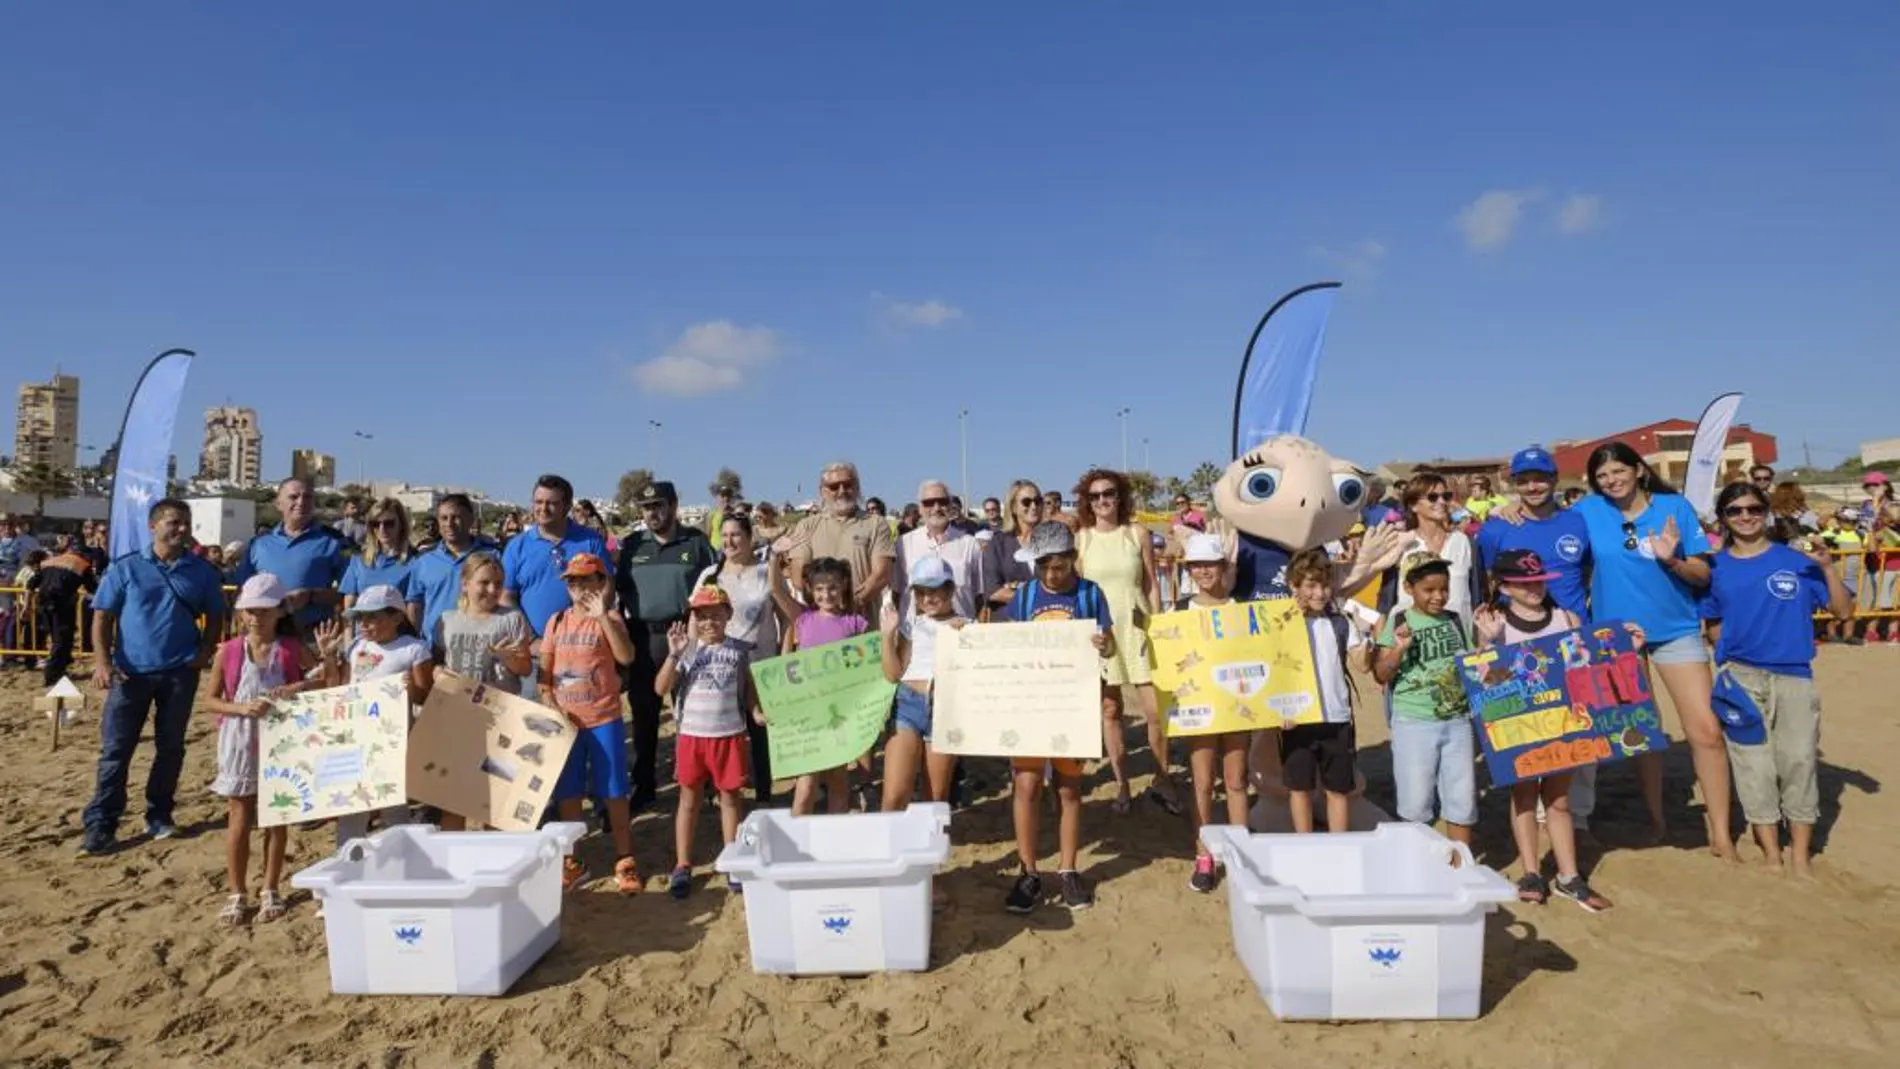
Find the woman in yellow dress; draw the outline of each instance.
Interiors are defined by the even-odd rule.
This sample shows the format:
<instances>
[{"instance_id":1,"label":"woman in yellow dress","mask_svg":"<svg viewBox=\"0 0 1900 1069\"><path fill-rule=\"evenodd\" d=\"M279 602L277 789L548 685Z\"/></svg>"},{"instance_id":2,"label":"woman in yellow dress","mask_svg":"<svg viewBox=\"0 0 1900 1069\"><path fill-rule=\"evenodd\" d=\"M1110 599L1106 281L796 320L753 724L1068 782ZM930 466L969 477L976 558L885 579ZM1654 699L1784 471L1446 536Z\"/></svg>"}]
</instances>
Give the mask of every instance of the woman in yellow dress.
<instances>
[{"instance_id":1,"label":"woman in yellow dress","mask_svg":"<svg viewBox=\"0 0 1900 1069\"><path fill-rule=\"evenodd\" d=\"M1116 636L1115 653L1105 662L1104 677L1109 686L1104 705L1104 733L1108 759L1117 783L1116 812L1127 813L1131 797L1122 717L1124 694L1132 687L1141 715L1146 719L1149 741L1157 763L1157 776L1144 797L1174 816L1182 812L1169 761L1165 721L1160 720L1145 627L1150 616L1157 611L1159 594L1153 544L1147 530L1135 522L1135 504L1128 479L1120 472L1098 469L1089 471L1076 486L1080 520L1077 539L1079 572L1101 588L1109 603Z\"/></svg>"}]
</instances>

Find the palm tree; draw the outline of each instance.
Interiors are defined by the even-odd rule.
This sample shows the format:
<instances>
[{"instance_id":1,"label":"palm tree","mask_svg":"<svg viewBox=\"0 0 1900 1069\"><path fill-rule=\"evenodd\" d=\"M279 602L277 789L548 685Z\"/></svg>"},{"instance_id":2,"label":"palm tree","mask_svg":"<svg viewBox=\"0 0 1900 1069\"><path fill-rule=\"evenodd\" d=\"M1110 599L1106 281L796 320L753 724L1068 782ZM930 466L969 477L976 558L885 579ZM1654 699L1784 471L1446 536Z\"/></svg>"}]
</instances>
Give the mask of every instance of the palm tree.
<instances>
[{"instance_id":1,"label":"palm tree","mask_svg":"<svg viewBox=\"0 0 1900 1069\"><path fill-rule=\"evenodd\" d=\"M1210 493L1213 486L1222 476L1222 469L1209 462L1202 462L1190 474L1186 481L1187 487L1193 497L1204 498Z\"/></svg>"},{"instance_id":2,"label":"palm tree","mask_svg":"<svg viewBox=\"0 0 1900 1069\"><path fill-rule=\"evenodd\" d=\"M1158 480L1154 474L1144 471L1131 471L1126 474L1135 505L1141 509L1151 508L1159 488Z\"/></svg>"},{"instance_id":3,"label":"palm tree","mask_svg":"<svg viewBox=\"0 0 1900 1069\"><path fill-rule=\"evenodd\" d=\"M711 495L716 498L725 492L736 498L742 495L742 480L740 475L731 468L722 467L712 481L708 488Z\"/></svg>"}]
</instances>

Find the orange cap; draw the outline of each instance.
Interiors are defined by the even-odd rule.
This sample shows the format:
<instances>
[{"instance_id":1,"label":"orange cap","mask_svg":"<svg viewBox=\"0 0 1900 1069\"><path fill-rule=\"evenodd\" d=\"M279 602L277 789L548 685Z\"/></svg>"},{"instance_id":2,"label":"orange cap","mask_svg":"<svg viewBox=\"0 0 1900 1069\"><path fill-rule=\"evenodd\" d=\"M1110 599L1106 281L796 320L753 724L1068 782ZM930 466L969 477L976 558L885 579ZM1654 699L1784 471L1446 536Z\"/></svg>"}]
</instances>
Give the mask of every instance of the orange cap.
<instances>
[{"instance_id":1,"label":"orange cap","mask_svg":"<svg viewBox=\"0 0 1900 1069\"><path fill-rule=\"evenodd\" d=\"M715 585L708 584L701 586L694 590L689 599L689 609L699 609L719 607L730 607L730 599L724 590Z\"/></svg>"},{"instance_id":2,"label":"orange cap","mask_svg":"<svg viewBox=\"0 0 1900 1069\"><path fill-rule=\"evenodd\" d=\"M582 552L569 559L560 574L563 579L580 576L607 575L608 570L604 562L598 555Z\"/></svg>"}]
</instances>

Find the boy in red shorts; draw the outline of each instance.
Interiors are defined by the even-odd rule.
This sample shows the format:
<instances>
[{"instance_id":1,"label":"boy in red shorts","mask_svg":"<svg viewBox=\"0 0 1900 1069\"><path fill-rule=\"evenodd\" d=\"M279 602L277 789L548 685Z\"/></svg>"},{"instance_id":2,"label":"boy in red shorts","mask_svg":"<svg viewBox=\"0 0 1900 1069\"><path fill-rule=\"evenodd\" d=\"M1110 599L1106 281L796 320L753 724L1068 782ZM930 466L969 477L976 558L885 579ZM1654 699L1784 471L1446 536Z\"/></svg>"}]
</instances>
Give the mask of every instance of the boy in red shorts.
<instances>
[{"instance_id":1,"label":"boy in red shorts","mask_svg":"<svg viewBox=\"0 0 1900 1069\"><path fill-rule=\"evenodd\" d=\"M1039 904L1044 893L1038 869L1039 808L1046 766L1052 766L1059 805L1058 880L1063 904L1071 910L1083 910L1095 904L1093 892L1077 869L1080 844L1082 762L1074 759L1013 759L1013 816L1022 871L1004 903L1009 913L1028 914ZM1031 565L1037 580L1020 588L1007 609L1008 618L1016 623L1083 619L1096 621L1098 629L1093 641L1103 657L1111 656L1115 648L1110 611L1105 595L1097 585L1081 577L1075 568L1077 555L1072 532L1062 523L1044 522L1033 528L1026 543L1015 553L1018 561ZM1104 703L1110 701L1104 684Z\"/></svg>"},{"instance_id":2,"label":"boy in red shorts","mask_svg":"<svg viewBox=\"0 0 1900 1069\"><path fill-rule=\"evenodd\" d=\"M667 633L668 653L654 684L660 696L671 694L677 724L676 781L680 789L675 825L677 863L669 881L669 894L680 900L691 894L691 849L696 822L708 781L717 793L724 843L733 842L742 817L740 793L747 783L748 714L756 725L764 723L750 675L748 646L725 637L732 610L728 596L718 586L700 586L689 598L690 624L674 623ZM739 891L738 881L728 878L728 889Z\"/></svg>"}]
</instances>

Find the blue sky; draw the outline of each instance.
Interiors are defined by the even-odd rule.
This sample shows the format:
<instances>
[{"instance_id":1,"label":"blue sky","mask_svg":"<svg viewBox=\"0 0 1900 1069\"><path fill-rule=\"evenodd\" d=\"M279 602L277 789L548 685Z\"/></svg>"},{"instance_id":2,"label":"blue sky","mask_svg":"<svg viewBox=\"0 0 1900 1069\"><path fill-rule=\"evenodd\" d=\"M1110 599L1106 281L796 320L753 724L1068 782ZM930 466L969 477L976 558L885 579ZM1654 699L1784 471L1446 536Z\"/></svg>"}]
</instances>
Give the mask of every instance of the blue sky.
<instances>
[{"instance_id":1,"label":"blue sky","mask_svg":"<svg viewBox=\"0 0 1900 1069\"><path fill-rule=\"evenodd\" d=\"M84 379L82 441L106 445L143 361L172 344L198 350L177 449L194 468L201 409L228 400L260 410L269 478L286 474L293 446L326 448L354 475L353 429L374 433L370 476L471 485L518 499L545 468L601 494L626 467L654 466L696 496L721 464L739 469L752 496L808 494L825 459L856 457L873 491L901 502L927 474L958 480L958 409L969 408L971 496L997 493L1019 473L1066 488L1090 462L1121 463L1120 408L1129 406L1129 462L1173 474L1224 456L1239 356L1256 318L1283 291L1320 277L1344 278L1309 433L1355 461L1503 453L1527 441L1592 436L1674 415L1692 418L1716 391L1748 390L1742 418L1781 436L1785 453L1897 434L1900 6L1878 0L1803 8L1749 1L1529 11L1519 4L778 4L692 5L437 3L21 5L10 11L0 45L0 313L10 381L66 370Z\"/></svg>"}]
</instances>

